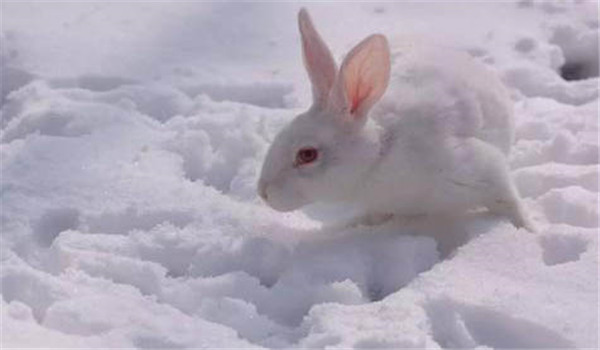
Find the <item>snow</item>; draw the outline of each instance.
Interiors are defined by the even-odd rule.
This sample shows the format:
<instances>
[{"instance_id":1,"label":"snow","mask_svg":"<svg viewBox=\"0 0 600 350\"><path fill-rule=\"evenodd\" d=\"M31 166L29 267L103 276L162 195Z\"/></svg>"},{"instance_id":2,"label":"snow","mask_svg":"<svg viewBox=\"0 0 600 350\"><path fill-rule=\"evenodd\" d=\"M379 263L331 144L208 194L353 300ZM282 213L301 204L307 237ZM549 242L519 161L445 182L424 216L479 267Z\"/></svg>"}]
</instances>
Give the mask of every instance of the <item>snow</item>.
<instances>
[{"instance_id":1,"label":"snow","mask_svg":"<svg viewBox=\"0 0 600 350\"><path fill-rule=\"evenodd\" d=\"M539 232L517 230L503 218L475 212L462 218L433 218L397 219L372 227L344 227L348 208L314 205L298 212L282 214L269 209L256 195L257 174L272 138L292 117L308 106L310 91L302 64L295 16L302 3L3 2L0 39L2 48L1 171L1 345L7 348L53 347L58 348L260 348L374 348L598 348L598 160L598 2L589 1L522 1L514 2L306 3L318 28L338 59L363 37L376 31L388 34L392 46L405 40L424 40L464 49L496 71L510 88L515 105L517 139L510 156L512 174Z\"/></svg>"}]
</instances>

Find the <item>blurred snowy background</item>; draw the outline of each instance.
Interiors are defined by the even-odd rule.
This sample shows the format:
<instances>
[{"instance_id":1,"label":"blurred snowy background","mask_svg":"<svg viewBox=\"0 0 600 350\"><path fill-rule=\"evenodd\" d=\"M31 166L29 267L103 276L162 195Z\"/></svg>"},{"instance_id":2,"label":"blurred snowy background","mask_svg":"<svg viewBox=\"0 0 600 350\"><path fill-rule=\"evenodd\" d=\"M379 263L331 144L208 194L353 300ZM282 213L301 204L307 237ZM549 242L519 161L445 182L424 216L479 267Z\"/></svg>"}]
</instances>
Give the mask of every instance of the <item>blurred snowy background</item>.
<instances>
[{"instance_id":1,"label":"blurred snowy background","mask_svg":"<svg viewBox=\"0 0 600 350\"><path fill-rule=\"evenodd\" d=\"M548 1L335 3L147 2L2 2L1 61L1 324L1 347L105 348L290 347L566 348L598 347L598 3L594 1ZM369 33L387 34L393 46L408 35L466 50L498 72L511 89L516 108L517 140L510 159L514 177L540 233L518 231L503 219L480 214L462 222L425 221L406 225L394 221L372 228L339 229L329 224L338 215L330 208L315 206L303 212L282 214L271 211L256 197L255 184L266 149L278 130L309 103L309 85L302 66L295 13L305 5L337 58Z\"/></svg>"}]
</instances>

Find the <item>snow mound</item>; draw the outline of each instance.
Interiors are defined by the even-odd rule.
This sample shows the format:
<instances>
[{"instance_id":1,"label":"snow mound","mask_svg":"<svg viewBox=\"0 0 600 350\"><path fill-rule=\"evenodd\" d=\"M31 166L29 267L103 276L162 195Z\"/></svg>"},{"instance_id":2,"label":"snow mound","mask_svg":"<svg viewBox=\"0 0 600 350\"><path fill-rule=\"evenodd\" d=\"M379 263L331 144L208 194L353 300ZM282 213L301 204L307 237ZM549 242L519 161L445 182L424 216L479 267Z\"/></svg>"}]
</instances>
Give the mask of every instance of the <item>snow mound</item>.
<instances>
[{"instance_id":1,"label":"snow mound","mask_svg":"<svg viewBox=\"0 0 600 350\"><path fill-rule=\"evenodd\" d=\"M101 3L3 3L1 121L0 139L2 212L0 257L2 347L11 348L375 348L593 348L598 346L598 202L599 188L597 7L590 2L522 1L511 3L358 3L306 5L337 57L364 36L376 32L390 33L391 44L403 39L392 34L422 34L437 42L465 49L498 73L511 88L515 106L517 139L510 158L514 179L540 232L534 234L516 229L504 219L480 212L457 218L397 218L377 226L344 226L339 220L347 209L315 206L301 212L282 214L268 209L255 194L258 171L271 140L310 97L302 68L294 20L299 4L249 3L208 4Z\"/></svg>"}]
</instances>

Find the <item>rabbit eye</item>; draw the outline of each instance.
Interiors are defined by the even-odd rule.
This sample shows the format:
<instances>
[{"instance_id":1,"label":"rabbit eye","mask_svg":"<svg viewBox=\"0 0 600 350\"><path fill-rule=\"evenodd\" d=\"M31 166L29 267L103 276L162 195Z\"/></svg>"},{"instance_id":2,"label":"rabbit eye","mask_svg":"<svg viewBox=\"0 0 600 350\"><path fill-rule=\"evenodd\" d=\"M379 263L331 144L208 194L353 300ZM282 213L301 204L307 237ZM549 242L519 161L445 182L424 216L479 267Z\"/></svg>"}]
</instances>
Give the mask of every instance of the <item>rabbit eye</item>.
<instances>
[{"instance_id":1,"label":"rabbit eye","mask_svg":"<svg viewBox=\"0 0 600 350\"><path fill-rule=\"evenodd\" d=\"M296 155L295 164L297 166L299 166L311 163L317 160L317 159L319 155L319 151L315 148L311 147L307 147L299 150Z\"/></svg>"}]
</instances>

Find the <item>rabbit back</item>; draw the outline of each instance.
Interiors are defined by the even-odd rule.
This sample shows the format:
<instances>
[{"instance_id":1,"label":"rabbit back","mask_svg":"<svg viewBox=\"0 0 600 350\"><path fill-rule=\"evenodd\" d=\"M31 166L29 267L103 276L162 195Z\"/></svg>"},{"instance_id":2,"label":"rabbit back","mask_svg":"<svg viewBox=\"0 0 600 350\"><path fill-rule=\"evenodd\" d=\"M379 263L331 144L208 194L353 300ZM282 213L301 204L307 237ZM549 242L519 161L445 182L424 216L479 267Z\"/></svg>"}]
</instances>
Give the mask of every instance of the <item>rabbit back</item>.
<instances>
[{"instance_id":1,"label":"rabbit back","mask_svg":"<svg viewBox=\"0 0 600 350\"><path fill-rule=\"evenodd\" d=\"M507 156L514 138L512 103L506 89L497 76L482 64L465 53L443 48L412 45L394 50L392 57L392 73L388 90L371 114L386 128L393 128L397 125L413 129L415 133L422 134L424 140L431 142L436 138L455 137L475 137L498 148Z\"/></svg>"}]
</instances>

